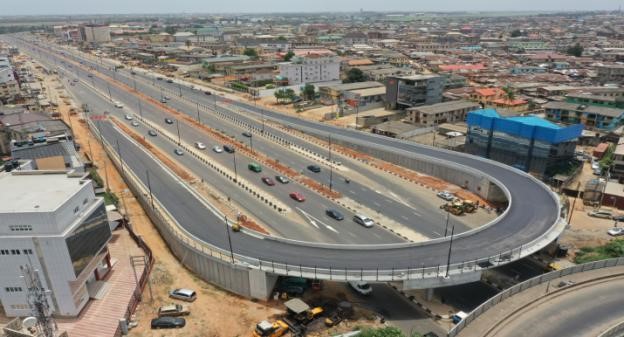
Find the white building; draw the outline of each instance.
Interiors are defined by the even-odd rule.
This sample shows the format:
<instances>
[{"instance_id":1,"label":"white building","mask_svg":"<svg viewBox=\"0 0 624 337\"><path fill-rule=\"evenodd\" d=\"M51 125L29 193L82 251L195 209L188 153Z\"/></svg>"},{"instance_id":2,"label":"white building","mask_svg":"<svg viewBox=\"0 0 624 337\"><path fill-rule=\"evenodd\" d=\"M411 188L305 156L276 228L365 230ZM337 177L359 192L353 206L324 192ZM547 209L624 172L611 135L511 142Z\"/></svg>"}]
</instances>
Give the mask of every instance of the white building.
<instances>
[{"instance_id":1,"label":"white building","mask_svg":"<svg viewBox=\"0 0 624 337\"><path fill-rule=\"evenodd\" d=\"M89 43L103 43L111 41L111 31L109 25L86 25L81 27L81 31L83 36L83 40Z\"/></svg>"},{"instance_id":2,"label":"white building","mask_svg":"<svg viewBox=\"0 0 624 337\"><path fill-rule=\"evenodd\" d=\"M335 81L340 79L340 58L333 55L323 55L312 54L304 56L294 56L292 62L279 63L280 76L288 79L290 85Z\"/></svg>"},{"instance_id":3,"label":"white building","mask_svg":"<svg viewBox=\"0 0 624 337\"><path fill-rule=\"evenodd\" d=\"M109 271L111 267L107 244L111 237L111 231L108 223L103 199L95 196L92 182L79 176L57 171L15 171L0 174L0 248L0 300L8 317L30 315L25 284L21 277L20 266L31 265L37 271L45 289L50 290L49 303L54 314L58 316L77 316L90 298L89 289Z\"/></svg>"},{"instance_id":4,"label":"white building","mask_svg":"<svg viewBox=\"0 0 624 337\"><path fill-rule=\"evenodd\" d=\"M0 55L0 102L6 102L10 101L16 97L20 92L19 84L15 77L13 68L8 57L4 55Z\"/></svg>"}]
</instances>

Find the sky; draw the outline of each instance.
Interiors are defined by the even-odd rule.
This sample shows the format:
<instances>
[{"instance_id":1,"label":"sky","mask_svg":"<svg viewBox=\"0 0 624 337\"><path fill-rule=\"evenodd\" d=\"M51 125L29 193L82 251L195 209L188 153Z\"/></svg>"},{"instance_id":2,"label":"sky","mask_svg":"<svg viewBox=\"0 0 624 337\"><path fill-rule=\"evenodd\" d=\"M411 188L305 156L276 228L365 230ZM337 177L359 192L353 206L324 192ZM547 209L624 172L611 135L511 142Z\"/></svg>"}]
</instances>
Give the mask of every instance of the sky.
<instances>
[{"instance_id":1,"label":"sky","mask_svg":"<svg viewBox=\"0 0 624 337\"><path fill-rule=\"evenodd\" d=\"M585 10L615 10L624 5L624 0L466 0L281 0L118 0L0 0L0 3L4 2L0 15L31 15L50 14L61 15L84 14L173 13L229 13L242 12L246 13L275 12L300 12L357 11L361 9L372 11L562 11Z\"/></svg>"}]
</instances>

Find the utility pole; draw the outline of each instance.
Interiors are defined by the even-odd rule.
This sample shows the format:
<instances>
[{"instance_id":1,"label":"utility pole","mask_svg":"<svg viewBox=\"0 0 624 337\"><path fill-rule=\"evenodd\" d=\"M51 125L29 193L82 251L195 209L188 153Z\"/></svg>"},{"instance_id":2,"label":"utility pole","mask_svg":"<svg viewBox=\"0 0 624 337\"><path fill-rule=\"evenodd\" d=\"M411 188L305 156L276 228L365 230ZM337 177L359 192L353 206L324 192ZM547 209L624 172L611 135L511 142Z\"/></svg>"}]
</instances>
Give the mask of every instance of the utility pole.
<instances>
[{"instance_id":1,"label":"utility pole","mask_svg":"<svg viewBox=\"0 0 624 337\"><path fill-rule=\"evenodd\" d=\"M230 234L228 220L226 215L225 220L225 227L227 235L229 246L231 258L231 263L234 264L234 257L232 245Z\"/></svg>"},{"instance_id":2,"label":"utility pole","mask_svg":"<svg viewBox=\"0 0 624 337\"><path fill-rule=\"evenodd\" d=\"M329 156L330 175L329 187L331 192L333 188L333 174L332 155L332 147L331 149L332 144L331 137L331 133L328 137L329 143L328 145L329 149L329 153L328 158Z\"/></svg>"},{"instance_id":3,"label":"utility pole","mask_svg":"<svg viewBox=\"0 0 624 337\"><path fill-rule=\"evenodd\" d=\"M451 258L452 245L453 241L454 229L454 224L452 227L451 235L450 239L448 256L447 260L446 277L450 276L449 275L450 266Z\"/></svg>"},{"instance_id":4,"label":"utility pole","mask_svg":"<svg viewBox=\"0 0 624 337\"><path fill-rule=\"evenodd\" d=\"M197 119L198 123L200 123L201 125L200 115L199 102L195 103L197 104Z\"/></svg>"},{"instance_id":5,"label":"utility pole","mask_svg":"<svg viewBox=\"0 0 624 337\"><path fill-rule=\"evenodd\" d=\"M112 96L109 83L107 83L107 88L109 95L109 100L112 101Z\"/></svg>"},{"instance_id":6,"label":"utility pole","mask_svg":"<svg viewBox=\"0 0 624 337\"><path fill-rule=\"evenodd\" d=\"M176 124L178 139L178 145L179 147L181 143L181 139L179 125L179 121L180 120L176 119Z\"/></svg>"},{"instance_id":7,"label":"utility pole","mask_svg":"<svg viewBox=\"0 0 624 337\"><path fill-rule=\"evenodd\" d=\"M581 183L579 182L578 181L577 187L577 191L576 195L572 204L572 206L569 212L568 223L569 225L571 222L576 202L580 194L580 187Z\"/></svg>"},{"instance_id":8,"label":"utility pole","mask_svg":"<svg viewBox=\"0 0 624 337\"><path fill-rule=\"evenodd\" d=\"M146 170L147 183L150 197L151 205L152 209L154 209L154 205L152 192L151 185L150 181L149 170Z\"/></svg>"},{"instance_id":9,"label":"utility pole","mask_svg":"<svg viewBox=\"0 0 624 337\"><path fill-rule=\"evenodd\" d=\"M444 237L446 237L448 233L448 228L450 216L450 212L447 211L446 224L445 228L445 232Z\"/></svg>"},{"instance_id":10,"label":"utility pole","mask_svg":"<svg viewBox=\"0 0 624 337\"><path fill-rule=\"evenodd\" d=\"M138 105L141 118L142 117L143 117L142 107L140 98L137 98Z\"/></svg>"},{"instance_id":11,"label":"utility pole","mask_svg":"<svg viewBox=\"0 0 624 337\"><path fill-rule=\"evenodd\" d=\"M121 156L120 147L118 139L116 139L116 144L117 148L118 156L120 163L122 177L124 174L123 161Z\"/></svg>"},{"instance_id":12,"label":"utility pole","mask_svg":"<svg viewBox=\"0 0 624 337\"><path fill-rule=\"evenodd\" d=\"M253 134L250 133L249 142L250 140L250 148L252 153L254 152L253 147Z\"/></svg>"},{"instance_id":13,"label":"utility pole","mask_svg":"<svg viewBox=\"0 0 624 337\"><path fill-rule=\"evenodd\" d=\"M237 171L236 156L236 152L234 148L233 157L233 163L235 176L235 180L233 181L237 182L238 178L237 180Z\"/></svg>"}]
</instances>

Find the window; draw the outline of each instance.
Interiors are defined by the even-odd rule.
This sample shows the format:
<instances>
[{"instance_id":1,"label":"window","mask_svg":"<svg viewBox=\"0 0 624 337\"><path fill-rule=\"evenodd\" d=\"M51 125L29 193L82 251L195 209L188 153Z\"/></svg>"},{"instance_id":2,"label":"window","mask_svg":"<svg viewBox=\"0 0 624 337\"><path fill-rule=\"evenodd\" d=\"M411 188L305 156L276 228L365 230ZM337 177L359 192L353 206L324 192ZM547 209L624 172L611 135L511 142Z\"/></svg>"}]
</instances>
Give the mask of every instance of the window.
<instances>
[{"instance_id":1,"label":"window","mask_svg":"<svg viewBox=\"0 0 624 337\"><path fill-rule=\"evenodd\" d=\"M22 292L22 288L20 287L5 287L5 292L10 293Z\"/></svg>"},{"instance_id":2,"label":"window","mask_svg":"<svg viewBox=\"0 0 624 337\"><path fill-rule=\"evenodd\" d=\"M32 231L32 226L30 225L10 225L9 227L10 231Z\"/></svg>"},{"instance_id":3,"label":"window","mask_svg":"<svg viewBox=\"0 0 624 337\"><path fill-rule=\"evenodd\" d=\"M88 198L85 198L83 201L83 205L87 204L88 202Z\"/></svg>"},{"instance_id":4,"label":"window","mask_svg":"<svg viewBox=\"0 0 624 337\"><path fill-rule=\"evenodd\" d=\"M78 276L88 264L91 260L104 246L111 236L111 233L106 214L105 206L101 206L85 219L83 223L76 228L65 240L67 245L74 269L75 275Z\"/></svg>"},{"instance_id":5,"label":"window","mask_svg":"<svg viewBox=\"0 0 624 337\"><path fill-rule=\"evenodd\" d=\"M9 255L10 253L8 249L1 249L0 251L0 255Z\"/></svg>"},{"instance_id":6,"label":"window","mask_svg":"<svg viewBox=\"0 0 624 337\"><path fill-rule=\"evenodd\" d=\"M33 253L34 252L30 249L23 249L23 254L28 255L32 255Z\"/></svg>"},{"instance_id":7,"label":"window","mask_svg":"<svg viewBox=\"0 0 624 337\"><path fill-rule=\"evenodd\" d=\"M79 206L76 206L74 209L74 213L77 213L79 210Z\"/></svg>"}]
</instances>

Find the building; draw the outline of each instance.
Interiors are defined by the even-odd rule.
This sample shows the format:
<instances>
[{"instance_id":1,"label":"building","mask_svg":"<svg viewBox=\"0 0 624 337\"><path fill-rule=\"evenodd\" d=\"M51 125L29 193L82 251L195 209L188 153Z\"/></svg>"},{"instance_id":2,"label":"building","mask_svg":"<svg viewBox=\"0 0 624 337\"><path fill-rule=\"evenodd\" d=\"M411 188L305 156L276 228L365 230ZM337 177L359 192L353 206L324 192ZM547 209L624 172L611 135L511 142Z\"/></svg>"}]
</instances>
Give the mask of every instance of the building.
<instances>
[{"instance_id":1,"label":"building","mask_svg":"<svg viewBox=\"0 0 624 337\"><path fill-rule=\"evenodd\" d=\"M410 108L406 109L407 113L407 118L409 122L420 125L429 127L445 123L452 123L465 121L468 112L480 109L480 105L476 103L468 101L452 101Z\"/></svg>"},{"instance_id":2,"label":"building","mask_svg":"<svg viewBox=\"0 0 624 337\"><path fill-rule=\"evenodd\" d=\"M465 152L501 162L541 177L554 174L559 166L571 160L574 156L577 139L582 135L583 125L579 124L567 127L563 127L538 117L531 116L502 117L493 109L484 109L470 112L467 117L468 131L465 146Z\"/></svg>"},{"instance_id":3,"label":"building","mask_svg":"<svg viewBox=\"0 0 624 337\"><path fill-rule=\"evenodd\" d=\"M65 137L71 139L72 132L68 125L59 119L53 119L43 113L26 111L17 111L12 113L8 113L0 115L0 154L9 154L11 151L11 141L37 142L42 139L45 143L46 138L57 137Z\"/></svg>"},{"instance_id":4,"label":"building","mask_svg":"<svg viewBox=\"0 0 624 337\"><path fill-rule=\"evenodd\" d=\"M331 55L312 54L301 56L294 56L291 62L284 62L279 64L279 73L281 77L287 79L290 85L309 83L316 83L340 80L340 66L341 62L339 57Z\"/></svg>"},{"instance_id":5,"label":"building","mask_svg":"<svg viewBox=\"0 0 624 337\"><path fill-rule=\"evenodd\" d=\"M437 75L414 75L410 76L399 77L391 76L386 79L386 97L388 109L403 109L416 106L434 104L442 102L442 96L445 84L445 77Z\"/></svg>"},{"instance_id":6,"label":"building","mask_svg":"<svg viewBox=\"0 0 624 337\"><path fill-rule=\"evenodd\" d=\"M105 43L111 41L111 33L109 25L85 25L81 27L82 40L88 43Z\"/></svg>"},{"instance_id":7,"label":"building","mask_svg":"<svg viewBox=\"0 0 624 337\"><path fill-rule=\"evenodd\" d=\"M370 89L377 88L382 88L385 86L383 84L378 82L372 81L367 81L363 82L347 83L340 84L320 86L319 87L320 100L322 104L329 105L340 104L345 101L347 92ZM384 94L385 96L385 89Z\"/></svg>"},{"instance_id":8,"label":"building","mask_svg":"<svg viewBox=\"0 0 624 337\"><path fill-rule=\"evenodd\" d=\"M613 64L611 65L603 65L596 67L597 75L597 79L601 84L610 83L624 83L624 64Z\"/></svg>"},{"instance_id":9,"label":"building","mask_svg":"<svg viewBox=\"0 0 624 337\"><path fill-rule=\"evenodd\" d=\"M15 75L15 71L7 55L0 55L0 106L2 102L5 104L11 102L20 94L20 88L19 83Z\"/></svg>"},{"instance_id":10,"label":"building","mask_svg":"<svg viewBox=\"0 0 624 337\"><path fill-rule=\"evenodd\" d=\"M594 105L552 101L543 106L545 110L548 119L554 121L569 124L582 123L586 127L592 129L609 130L613 130L624 124L624 108L607 107Z\"/></svg>"},{"instance_id":11,"label":"building","mask_svg":"<svg viewBox=\"0 0 624 337\"><path fill-rule=\"evenodd\" d=\"M624 140L620 140L614 150L613 155L613 165L610 170L610 174L612 178L617 179L621 182L624 180Z\"/></svg>"},{"instance_id":12,"label":"building","mask_svg":"<svg viewBox=\"0 0 624 337\"><path fill-rule=\"evenodd\" d=\"M0 301L7 316L26 316L31 314L26 295L25 285L20 273L20 267L30 265L38 271L44 288L50 290L48 301L54 314L58 316L77 316L87 303L91 295L89 290L93 284L104 277L111 268L110 256L106 246L111 237L111 231L107 217L103 198L95 196L92 182L79 175L58 171L18 171L0 174L0 206L0 288Z\"/></svg>"}]
</instances>

